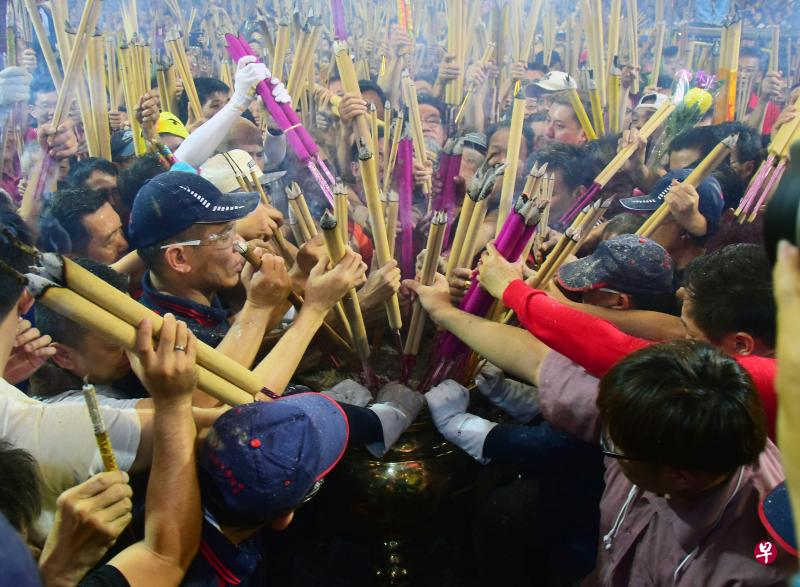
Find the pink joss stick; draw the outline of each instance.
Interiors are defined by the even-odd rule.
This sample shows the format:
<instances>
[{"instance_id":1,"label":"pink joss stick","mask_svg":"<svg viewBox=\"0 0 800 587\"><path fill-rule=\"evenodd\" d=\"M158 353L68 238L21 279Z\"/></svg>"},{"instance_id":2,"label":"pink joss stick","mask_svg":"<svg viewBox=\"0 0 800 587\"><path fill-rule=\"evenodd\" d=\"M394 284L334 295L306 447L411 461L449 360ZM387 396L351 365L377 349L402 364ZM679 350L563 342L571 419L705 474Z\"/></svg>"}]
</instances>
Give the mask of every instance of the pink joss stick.
<instances>
[{"instance_id":1,"label":"pink joss stick","mask_svg":"<svg viewBox=\"0 0 800 587\"><path fill-rule=\"evenodd\" d=\"M334 34L335 39L345 41L348 37L345 24L344 8L342 0L331 0L331 8L333 24Z\"/></svg>"}]
</instances>

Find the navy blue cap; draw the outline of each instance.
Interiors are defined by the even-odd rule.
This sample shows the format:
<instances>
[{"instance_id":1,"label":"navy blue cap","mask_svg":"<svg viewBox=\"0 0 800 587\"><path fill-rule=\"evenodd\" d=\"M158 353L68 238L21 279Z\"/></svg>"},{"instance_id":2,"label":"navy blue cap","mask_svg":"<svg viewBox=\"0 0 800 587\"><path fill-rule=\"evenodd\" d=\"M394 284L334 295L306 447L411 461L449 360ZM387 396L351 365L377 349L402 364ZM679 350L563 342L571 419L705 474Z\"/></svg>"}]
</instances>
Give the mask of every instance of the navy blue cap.
<instances>
[{"instance_id":1,"label":"navy blue cap","mask_svg":"<svg viewBox=\"0 0 800 587\"><path fill-rule=\"evenodd\" d=\"M199 459L204 504L213 506L211 510L222 524L262 523L280 518L300 505L315 483L323 478L340 460L346 448L349 435L348 421L341 407L328 397L317 393L300 393L269 402L257 402L233 408L217 419L210 431Z\"/></svg>"},{"instance_id":2,"label":"navy blue cap","mask_svg":"<svg viewBox=\"0 0 800 587\"><path fill-rule=\"evenodd\" d=\"M796 534L793 521L791 504L785 480L763 497L759 505L759 516L764 526L774 540L785 550L793 556L798 557Z\"/></svg>"},{"instance_id":3,"label":"navy blue cap","mask_svg":"<svg viewBox=\"0 0 800 587\"><path fill-rule=\"evenodd\" d=\"M702 182L697 188L699 199L698 207L699 211L706 219L708 223L708 235L712 234L718 226L725 208L725 204L720 184L714 177L710 176ZM679 169L668 173L658 181L648 195L620 199L620 203L624 208L634 211L654 211L662 204L673 180L681 182L689 176L691 169Z\"/></svg>"},{"instance_id":4,"label":"navy blue cap","mask_svg":"<svg viewBox=\"0 0 800 587\"><path fill-rule=\"evenodd\" d=\"M600 243L592 255L562 266L557 273L557 283L567 291L582 292L595 290L606 287L623 293L656 295L673 293L673 261L665 249L653 241L631 234L618 236Z\"/></svg>"},{"instance_id":5,"label":"navy blue cap","mask_svg":"<svg viewBox=\"0 0 800 587\"><path fill-rule=\"evenodd\" d=\"M259 193L241 193L224 194L211 183L197 174L180 171L170 171L156 176L143 185L135 197L129 221L129 241L133 247L138 249L163 242L195 224L218 224L240 219L251 213L259 205Z\"/></svg>"},{"instance_id":6,"label":"navy blue cap","mask_svg":"<svg viewBox=\"0 0 800 587\"><path fill-rule=\"evenodd\" d=\"M38 587L42 585L38 569L30 550L23 541L20 535L10 524L4 516L0 513L0 569L2 569L2 584L18 587Z\"/></svg>"},{"instance_id":7,"label":"navy blue cap","mask_svg":"<svg viewBox=\"0 0 800 587\"><path fill-rule=\"evenodd\" d=\"M110 144L113 161L134 156L135 152L133 141L133 133L129 130L124 131L118 131L112 135Z\"/></svg>"}]
</instances>

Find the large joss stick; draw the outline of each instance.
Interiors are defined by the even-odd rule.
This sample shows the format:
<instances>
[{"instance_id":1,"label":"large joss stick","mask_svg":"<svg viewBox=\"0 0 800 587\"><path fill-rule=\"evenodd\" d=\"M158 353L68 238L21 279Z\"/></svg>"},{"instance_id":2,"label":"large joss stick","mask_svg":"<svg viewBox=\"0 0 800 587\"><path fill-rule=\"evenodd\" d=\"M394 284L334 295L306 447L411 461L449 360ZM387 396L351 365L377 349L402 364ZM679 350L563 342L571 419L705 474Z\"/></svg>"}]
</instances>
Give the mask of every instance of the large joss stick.
<instances>
[{"instance_id":1,"label":"large joss stick","mask_svg":"<svg viewBox=\"0 0 800 587\"><path fill-rule=\"evenodd\" d=\"M349 242L348 226L349 222L349 206L347 190L342 182L337 182L334 186L334 213L339 231L341 241L346 244Z\"/></svg>"},{"instance_id":2,"label":"large joss stick","mask_svg":"<svg viewBox=\"0 0 800 587\"><path fill-rule=\"evenodd\" d=\"M60 91L63 82L63 78L54 53L46 30L41 20L36 0L23 0L28 13L29 19L36 35L37 41L42 50L46 65L54 84L55 88Z\"/></svg>"},{"instance_id":3,"label":"large joss stick","mask_svg":"<svg viewBox=\"0 0 800 587\"><path fill-rule=\"evenodd\" d=\"M651 77L650 86L657 87L661 69L661 62L662 58L666 33L666 24L660 21L656 28L656 43L654 48L653 67Z\"/></svg>"},{"instance_id":4,"label":"large joss stick","mask_svg":"<svg viewBox=\"0 0 800 587\"><path fill-rule=\"evenodd\" d=\"M443 244L447 217L445 211L434 212L429 231L426 248L426 254L419 280L423 285L433 285ZM404 349L405 355L415 355L419 352L426 319L426 315L421 303L417 300L414 307Z\"/></svg>"},{"instance_id":5,"label":"large joss stick","mask_svg":"<svg viewBox=\"0 0 800 587\"><path fill-rule=\"evenodd\" d=\"M449 280L455 269L461 266L459 263L470 247L465 245L470 227L477 208L480 214L479 202L487 197L492 191L498 177L502 176L507 163L490 170L485 163L473 179L467 190L467 195L463 201L454 238L450 250L446 267L446 276Z\"/></svg>"},{"instance_id":6,"label":"large joss stick","mask_svg":"<svg viewBox=\"0 0 800 587\"><path fill-rule=\"evenodd\" d=\"M408 122L413 145L415 158L421 163L427 162L427 155L417 97L416 87L408 71L406 70L402 72L402 84L404 100L408 109ZM429 197L431 193L431 181L426 181L421 188L424 195Z\"/></svg>"},{"instance_id":7,"label":"large joss stick","mask_svg":"<svg viewBox=\"0 0 800 587\"><path fill-rule=\"evenodd\" d=\"M31 294L38 302L89 330L98 333L111 342L131 351L136 349L137 332L136 327L123 320L68 288L59 286L48 280L37 275L28 275L28 287ZM229 405L237 405L253 401L253 396L239 387L202 366L198 365L198 388L218 400Z\"/></svg>"},{"instance_id":8,"label":"large joss stick","mask_svg":"<svg viewBox=\"0 0 800 587\"><path fill-rule=\"evenodd\" d=\"M635 143L631 143L619 151L615 156L598 175L586 193L580 198L575 203L559 220L561 224L568 225L587 204L592 201L624 165L636 151L639 146ZM653 115L643 126L638 134L646 142L652 135L666 120L677 106L669 102L664 102Z\"/></svg>"},{"instance_id":9,"label":"large joss stick","mask_svg":"<svg viewBox=\"0 0 800 587\"><path fill-rule=\"evenodd\" d=\"M626 0L627 4L627 19L629 30L629 62L635 73L631 90L634 94L638 94L640 90L639 75L639 60L638 43L639 39L638 30L638 13L637 0Z\"/></svg>"},{"instance_id":10,"label":"large joss stick","mask_svg":"<svg viewBox=\"0 0 800 587\"><path fill-rule=\"evenodd\" d=\"M525 99L520 95L514 96L506 157L507 167L504 178L499 206L496 234L499 233L511 209L519 162L519 155L522 139L525 111Z\"/></svg>"},{"instance_id":11,"label":"large joss stick","mask_svg":"<svg viewBox=\"0 0 800 587\"><path fill-rule=\"evenodd\" d=\"M49 280L74 292L124 322L134 327L139 325L142 320L149 319L152 324L154 337L158 337L163 323L163 318L140 304L68 258L52 253L45 253L40 256L43 269L42 274ZM241 365L202 342L198 341L197 362L201 365L245 391L252 396L262 390L263 386L256 376Z\"/></svg>"},{"instance_id":12,"label":"large joss stick","mask_svg":"<svg viewBox=\"0 0 800 587\"><path fill-rule=\"evenodd\" d=\"M543 0L533 0L528 16L528 20L526 24L526 36L522 48L523 52L522 56L527 63L534 48L535 34L542 6Z\"/></svg>"},{"instance_id":13,"label":"large joss stick","mask_svg":"<svg viewBox=\"0 0 800 587\"><path fill-rule=\"evenodd\" d=\"M345 22L345 18L343 2L342 0L331 0L330 4L331 6L332 21L334 34L334 38L338 40L347 40L348 36Z\"/></svg>"},{"instance_id":14,"label":"large joss stick","mask_svg":"<svg viewBox=\"0 0 800 587\"><path fill-rule=\"evenodd\" d=\"M364 186L364 194L366 198L376 255L378 260L378 266L382 267L391 262L392 258L389 246L377 177L376 167L373 154L369 150L366 144L361 140L358 152L359 166ZM402 321L397 293L389 299L386 305L390 327L398 333L402 325Z\"/></svg>"},{"instance_id":15,"label":"large joss stick","mask_svg":"<svg viewBox=\"0 0 800 587\"><path fill-rule=\"evenodd\" d=\"M172 57L174 65L177 69L183 84L188 101L189 107L195 121L199 121L203 119L202 109L195 85L188 59L186 55L182 39L179 37L166 40L166 45Z\"/></svg>"},{"instance_id":16,"label":"large joss stick","mask_svg":"<svg viewBox=\"0 0 800 587\"><path fill-rule=\"evenodd\" d=\"M257 84L256 90L274 121L285 134L288 142L294 152L307 167L327 198L330 205L333 206L332 184L336 181L319 154L319 149L311 136L303 125L290 103L278 103L272 93L272 89L266 79ZM227 34L225 38L227 42L227 49L232 59L237 63L243 56L248 55L256 56L256 54L243 38Z\"/></svg>"},{"instance_id":17,"label":"large joss stick","mask_svg":"<svg viewBox=\"0 0 800 587\"><path fill-rule=\"evenodd\" d=\"M105 471L113 471L118 470L118 466L109 435L99 408L95 387L84 378L82 390L92 424L93 430Z\"/></svg>"},{"instance_id":18,"label":"large joss stick","mask_svg":"<svg viewBox=\"0 0 800 587\"><path fill-rule=\"evenodd\" d=\"M539 288L547 284L553 277L555 273L580 246L587 237L592 229L607 211L611 204L612 200L608 199L604 201L598 200L578 215L572 225L567 229L554 250L549 254L547 259L537 273L533 281L533 286Z\"/></svg>"},{"instance_id":19,"label":"large joss stick","mask_svg":"<svg viewBox=\"0 0 800 587\"><path fill-rule=\"evenodd\" d=\"M534 202L519 198L513 212L509 214L494 244L498 253L511 262L517 261L531 238L540 218L540 210L535 206ZM462 363L461 358L468 348L450 333L445 333L439 340L436 355L437 359L431 366L423 381L421 389L426 390L450 374L454 367ZM494 304L495 299L474 280L472 285L465 295L460 305L461 310L477 316L486 316Z\"/></svg>"},{"instance_id":20,"label":"large joss stick","mask_svg":"<svg viewBox=\"0 0 800 587\"><path fill-rule=\"evenodd\" d=\"M344 310L351 330L354 349L365 368L365 374L369 372L368 362L370 354L370 349L362 314L357 294L354 288L347 293L343 299ZM320 223L330 261L331 268L336 266L345 255L346 251L345 245L341 240L336 220L327 210L321 218Z\"/></svg>"},{"instance_id":21,"label":"large joss stick","mask_svg":"<svg viewBox=\"0 0 800 587\"><path fill-rule=\"evenodd\" d=\"M683 183L696 187L706 179L722 161L730 155L738 139L738 133L727 137L720 142L715 147L692 171ZM655 231L666 219L670 212L668 204L664 202L659 207L645 222L637 231L635 234L649 238Z\"/></svg>"},{"instance_id":22,"label":"large joss stick","mask_svg":"<svg viewBox=\"0 0 800 587\"><path fill-rule=\"evenodd\" d=\"M735 212L736 217L748 213L754 201L758 200L763 187L768 178L774 169L774 165L788 153L788 149L793 135L800 126L800 117L796 117L793 121L785 124L779 128L769 146L767 159L762 163L750 184L746 193ZM796 109L800 109L800 97L792 104Z\"/></svg>"}]
</instances>

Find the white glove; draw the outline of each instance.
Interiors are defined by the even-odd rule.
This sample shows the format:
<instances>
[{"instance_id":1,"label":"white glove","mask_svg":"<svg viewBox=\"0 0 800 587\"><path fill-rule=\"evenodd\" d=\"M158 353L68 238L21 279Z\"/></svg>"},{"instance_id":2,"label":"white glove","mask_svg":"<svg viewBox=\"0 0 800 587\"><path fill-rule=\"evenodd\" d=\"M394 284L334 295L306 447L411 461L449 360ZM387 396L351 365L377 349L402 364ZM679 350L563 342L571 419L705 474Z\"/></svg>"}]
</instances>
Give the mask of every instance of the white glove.
<instances>
[{"instance_id":1,"label":"white glove","mask_svg":"<svg viewBox=\"0 0 800 587\"><path fill-rule=\"evenodd\" d=\"M421 393L416 392L398 383L389 383L379 390L376 402L369 409L379 417L383 433L383 442L367 445L367 449L375 456L380 458L391 448L401 435L415 420L424 404L424 399Z\"/></svg>"},{"instance_id":2,"label":"white glove","mask_svg":"<svg viewBox=\"0 0 800 587\"><path fill-rule=\"evenodd\" d=\"M486 464L491 460L483 457L483 448L487 435L497 424L466 412L469 402L469 390L452 380L446 380L425 394L425 398L432 418L437 429L446 439L466 452L481 464Z\"/></svg>"},{"instance_id":3,"label":"white glove","mask_svg":"<svg viewBox=\"0 0 800 587\"><path fill-rule=\"evenodd\" d=\"M350 379L346 379L338 383L329 390L321 393L338 402L361 407L367 406L373 399L369 390L362 385Z\"/></svg>"},{"instance_id":4,"label":"white glove","mask_svg":"<svg viewBox=\"0 0 800 587\"><path fill-rule=\"evenodd\" d=\"M480 392L491 402L519 422L524 424L530 422L539 412L539 402L538 387L522 383L506 377L502 370L488 362L478 375L475 381Z\"/></svg>"},{"instance_id":5,"label":"white glove","mask_svg":"<svg viewBox=\"0 0 800 587\"><path fill-rule=\"evenodd\" d=\"M271 77L269 69L262 63L258 63L256 57L247 55L241 58L237 65L237 70L235 75L234 92L230 102L242 112L248 108L253 99L251 92L256 85L260 82Z\"/></svg>"},{"instance_id":6,"label":"white glove","mask_svg":"<svg viewBox=\"0 0 800 587\"><path fill-rule=\"evenodd\" d=\"M8 67L0 71L0 107L10 105L16 102L26 102L29 100L32 77L26 70L20 67L12 66L14 67Z\"/></svg>"},{"instance_id":7,"label":"white glove","mask_svg":"<svg viewBox=\"0 0 800 587\"><path fill-rule=\"evenodd\" d=\"M273 86L272 94L275 99L277 103L291 103L291 97L285 87L283 83L277 78L271 78L270 82L271 82Z\"/></svg>"}]
</instances>

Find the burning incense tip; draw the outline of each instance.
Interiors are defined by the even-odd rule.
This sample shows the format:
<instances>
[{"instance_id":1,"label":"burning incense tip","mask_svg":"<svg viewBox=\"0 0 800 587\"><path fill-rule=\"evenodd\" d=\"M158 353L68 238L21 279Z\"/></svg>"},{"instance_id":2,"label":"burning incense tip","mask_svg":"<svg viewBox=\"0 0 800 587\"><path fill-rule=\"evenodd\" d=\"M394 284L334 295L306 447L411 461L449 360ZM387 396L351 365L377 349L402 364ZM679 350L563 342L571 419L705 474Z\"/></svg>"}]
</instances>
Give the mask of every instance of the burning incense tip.
<instances>
[{"instance_id":1,"label":"burning incense tip","mask_svg":"<svg viewBox=\"0 0 800 587\"><path fill-rule=\"evenodd\" d=\"M327 231L336 229L338 225L337 220L327 209L319 221L321 229Z\"/></svg>"}]
</instances>

